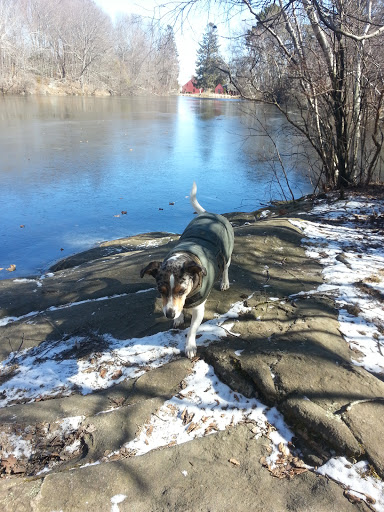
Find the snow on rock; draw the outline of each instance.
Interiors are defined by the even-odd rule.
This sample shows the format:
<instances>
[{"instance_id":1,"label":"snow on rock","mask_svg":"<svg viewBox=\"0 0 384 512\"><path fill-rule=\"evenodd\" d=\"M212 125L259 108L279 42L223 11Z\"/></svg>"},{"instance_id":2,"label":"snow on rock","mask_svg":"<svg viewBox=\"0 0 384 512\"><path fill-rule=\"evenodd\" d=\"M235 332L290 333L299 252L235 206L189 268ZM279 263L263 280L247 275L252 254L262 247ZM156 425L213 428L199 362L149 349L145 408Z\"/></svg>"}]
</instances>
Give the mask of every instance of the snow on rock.
<instances>
[{"instance_id":1,"label":"snow on rock","mask_svg":"<svg viewBox=\"0 0 384 512\"><path fill-rule=\"evenodd\" d=\"M333 203L321 202L310 213L316 216L316 221L301 221L291 220L292 224L301 229L306 237L303 241L308 256L317 259L323 266L324 284L318 287L317 292L328 295L334 298L339 309L339 317L340 329L349 345L360 355L353 362L374 373L384 373L384 310L383 306L384 294L384 234L375 225L375 220L384 216L384 202L377 201L373 202L367 199L361 198L345 201L337 201Z\"/></svg>"},{"instance_id":2,"label":"snow on rock","mask_svg":"<svg viewBox=\"0 0 384 512\"><path fill-rule=\"evenodd\" d=\"M166 401L163 405L142 428L139 436L122 447L123 452L133 455L142 455L157 448L184 443L196 438L206 436L244 422L253 424L252 432L257 438L264 434L271 439L273 447L272 452L268 459L268 466L273 468L282 451L282 446L289 453L288 444L292 441L293 434L285 423L282 415L274 408L268 408L256 399L246 397L239 393L235 393L218 379L212 367L200 359L194 366L193 373L185 379L183 389L177 395Z\"/></svg>"},{"instance_id":3,"label":"snow on rock","mask_svg":"<svg viewBox=\"0 0 384 512\"><path fill-rule=\"evenodd\" d=\"M42 343L37 347L24 350L17 354L11 354L8 359L0 363L0 372L10 377L0 386L0 407L33 400L44 397L66 396L76 390L84 394L107 388L127 378L136 378L146 372L164 365L180 354L184 347L187 330L179 331L172 330L137 339L118 340L109 335L102 336L103 350L96 350L86 358L77 358L77 351L91 341L86 337L75 336L67 340L50 341ZM202 324L199 329L200 337L197 344L203 345L224 337L228 334L238 316L248 310L241 301L232 305L228 312Z\"/></svg>"}]
</instances>

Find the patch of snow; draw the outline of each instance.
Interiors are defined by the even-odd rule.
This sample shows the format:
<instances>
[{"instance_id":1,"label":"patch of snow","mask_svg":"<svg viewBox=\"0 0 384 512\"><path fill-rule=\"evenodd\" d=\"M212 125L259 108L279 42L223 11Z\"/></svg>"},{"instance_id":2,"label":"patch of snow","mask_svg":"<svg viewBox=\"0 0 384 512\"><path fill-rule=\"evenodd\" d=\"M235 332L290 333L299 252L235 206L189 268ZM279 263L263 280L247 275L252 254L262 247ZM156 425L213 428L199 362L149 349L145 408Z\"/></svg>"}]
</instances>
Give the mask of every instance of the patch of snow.
<instances>
[{"instance_id":1,"label":"patch of snow","mask_svg":"<svg viewBox=\"0 0 384 512\"><path fill-rule=\"evenodd\" d=\"M187 329L177 332L173 330L159 333L143 338L120 340L105 334L102 339L107 347L102 351L97 351L86 359L77 359L75 351L87 342L87 338L76 336L65 341L45 342L36 347L22 351L17 355L11 354L8 359L0 363L0 370L3 375L10 373L10 378L0 386L0 408L19 401L26 402L40 397L67 396L76 389L85 395L100 389L105 389L127 378L136 378L151 369L160 367L179 355L184 348ZM198 345L205 345L224 337L231 332L233 321L249 310L240 301L232 305L228 312L202 324L199 329L200 338L198 340Z\"/></svg>"},{"instance_id":2,"label":"patch of snow","mask_svg":"<svg viewBox=\"0 0 384 512\"><path fill-rule=\"evenodd\" d=\"M384 374L384 337L382 329L384 325L384 238L383 233L366 223L369 218L377 218L384 215L384 202L373 202L361 198L352 200L340 201L330 204L324 202L314 208L311 214L321 216L321 222L291 220L291 223L302 230L306 237L302 242L306 247L307 256L318 260L323 266L324 283L311 292L301 293L305 295L320 293L328 295L335 299L339 312L340 329L351 348L359 353L353 362L372 372Z\"/></svg>"},{"instance_id":3,"label":"patch of snow","mask_svg":"<svg viewBox=\"0 0 384 512\"><path fill-rule=\"evenodd\" d=\"M73 453L80 449L81 445L81 443L79 439L75 439L71 444L66 446L64 450L70 453Z\"/></svg>"},{"instance_id":4,"label":"patch of snow","mask_svg":"<svg viewBox=\"0 0 384 512\"><path fill-rule=\"evenodd\" d=\"M256 426L252 430L256 438L270 431L270 425L274 425L278 432L273 429L269 436L274 447L271 457L271 465L276 461L279 452L278 447L280 443L287 447L293 435L276 408L268 408L256 399L246 397L239 393L235 393L226 385L219 381L212 367L200 359L194 366L193 373L185 379L185 388L175 396L165 402L162 406L143 427L137 438L124 445L123 450L138 455L142 455L152 450L162 447L185 443L193 439L212 434L243 422L252 423Z\"/></svg>"},{"instance_id":5,"label":"patch of snow","mask_svg":"<svg viewBox=\"0 0 384 512\"><path fill-rule=\"evenodd\" d=\"M31 442L28 440L24 440L20 435L12 434L8 434L2 433L2 436L6 435L8 445L12 446L12 450L2 450L2 456L7 457L13 455L18 459L24 457L28 459L34 452Z\"/></svg>"},{"instance_id":6,"label":"patch of snow","mask_svg":"<svg viewBox=\"0 0 384 512\"><path fill-rule=\"evenodd\" d=\"M35 279L21 278L17 278L12 281L15 283L28 283L30 282L35 283L39 282Z\"/></svg>"},{"instance_id":7,"label":"patch of snow","mask_svg":"<svg viewBox=\"0 0 384 512\"><path fill-rule=\"evenodd\" d=\"M363 366L367 371L384 374L384 338L383 334L384 318L384 237L382 232L366 221L384 216L384 202L380 201L371 202L362 198L352 200L338 201L332 204L323 202L316 206L309 214L320 216L322 222L290 220L292 224L301 229L306 237L302 242L306 247L306 255L317 260L323 265L324 283L315 290L300 293L294 296L322 293L334 299L339 310L338 317L341 332L352 350L359 354L352 360L356 365ZM329 477L345 486L347 492L367 502L372 509L378 512L384 512L384 482L372 476L367 460L352 464L344 456L331 459L316 471L320 474Z\"/></svg>"},{"instance_id":8,"label":"patch of snow","mask_svg":"<svg viewBox=\"0 0 384 512\"><path fill-rule=\"evenodd\" d=\"M370 503L371 507L378 512L384 512L384 482L375 478L370 475L370 470L368 462L362 461L352 464L344 457L337 457L331 459L325 464L317 469L317 473L328 477L344 485L351 494Z\"/></svg>"},{"instance_id":9,"label":"patch of snow","mask_svg":"<svg viewBox=\"0 0 384 512\"><path fill-rule=\"evenodd\" d=\"M121 494L120 494L113 496L110 501L112 502L111 512L119 512L119 509L118 504L123 502L127 497L128 496Z\"/></svg>"}]
</instances>

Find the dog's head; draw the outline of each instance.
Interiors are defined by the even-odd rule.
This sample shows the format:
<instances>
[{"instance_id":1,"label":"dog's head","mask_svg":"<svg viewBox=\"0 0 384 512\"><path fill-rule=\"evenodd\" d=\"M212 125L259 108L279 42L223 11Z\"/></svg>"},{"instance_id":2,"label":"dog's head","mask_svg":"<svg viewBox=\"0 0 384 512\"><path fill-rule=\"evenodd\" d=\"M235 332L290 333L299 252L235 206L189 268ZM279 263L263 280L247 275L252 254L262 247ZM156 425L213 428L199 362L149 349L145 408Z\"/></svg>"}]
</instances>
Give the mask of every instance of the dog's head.
<instances>
[{"instance_id":1,"label":"dog's head","mask_svg":"<svg viewBox=\"0 0 384 512\"><path fill-rule=\"evenodd\" d=\"M173 319L177 318L181 314L187 297L196 287L200 281L201 276L208 274L205 268L189 258L173 256L161 262L157 261L153 261L140 271L141 278L146 274L150 275L156 279L157 286L162 298L164 315L168 318Z\"/></svg>"}]
</instances>

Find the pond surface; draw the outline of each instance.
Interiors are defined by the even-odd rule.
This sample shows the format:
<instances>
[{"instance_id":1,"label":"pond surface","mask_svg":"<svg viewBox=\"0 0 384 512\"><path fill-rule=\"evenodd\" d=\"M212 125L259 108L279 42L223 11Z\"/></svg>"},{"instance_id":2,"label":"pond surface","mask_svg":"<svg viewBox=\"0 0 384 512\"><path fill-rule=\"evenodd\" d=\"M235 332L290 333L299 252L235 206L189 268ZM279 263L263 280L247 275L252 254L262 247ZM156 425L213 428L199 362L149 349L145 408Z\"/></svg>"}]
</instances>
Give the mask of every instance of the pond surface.
<instances>
[{"instance_id":1,"label":"pond surface","mask_svg":"<svg viewBox=\"0 0 384 512\"><path fill-rule=\"evenodd\" d=\"M0 280L41 273L57 260L93 246L99 242L149 231L181 232L192 217L192 209L187 198L194 179L198 187L197 197L204 208L217 213L255 210L271 199L282 199L280 189L273 178L275 151L269 137L259 133L259 126L248 112L253 106L237 100L204 99L183 97L106 98L59 97L1 97L0 102L0 257ZM273 133L286 167L295 197L311 192L307 162L295 148L295 140L279 113L270 110L262 113L268 133ZM17 265L14 272L6 272L10 265Z\"/></svg>"}]
</instances>

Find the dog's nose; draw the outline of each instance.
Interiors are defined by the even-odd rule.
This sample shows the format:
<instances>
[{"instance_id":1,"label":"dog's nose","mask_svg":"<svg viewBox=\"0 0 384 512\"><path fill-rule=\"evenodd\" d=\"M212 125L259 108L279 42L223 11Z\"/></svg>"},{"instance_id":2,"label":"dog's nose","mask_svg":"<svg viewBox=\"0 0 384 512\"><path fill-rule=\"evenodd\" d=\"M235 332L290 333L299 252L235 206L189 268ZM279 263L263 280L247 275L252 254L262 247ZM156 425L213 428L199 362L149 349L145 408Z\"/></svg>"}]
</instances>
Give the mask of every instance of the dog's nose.
<instances>
[{"instance_id":1,"label":"dog's nose","mask_svg":"<svg viewBox=\"0 0 384 512\"><path fill-rule=\"evenodd\" d=\"M175 318L175 310L173 308L169 308L167 309L165 314L168 319L172 319Z\"/></svg>"}]
</instances>

